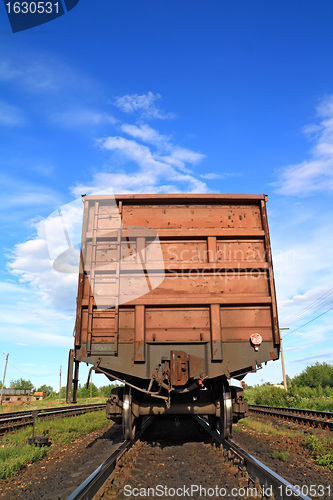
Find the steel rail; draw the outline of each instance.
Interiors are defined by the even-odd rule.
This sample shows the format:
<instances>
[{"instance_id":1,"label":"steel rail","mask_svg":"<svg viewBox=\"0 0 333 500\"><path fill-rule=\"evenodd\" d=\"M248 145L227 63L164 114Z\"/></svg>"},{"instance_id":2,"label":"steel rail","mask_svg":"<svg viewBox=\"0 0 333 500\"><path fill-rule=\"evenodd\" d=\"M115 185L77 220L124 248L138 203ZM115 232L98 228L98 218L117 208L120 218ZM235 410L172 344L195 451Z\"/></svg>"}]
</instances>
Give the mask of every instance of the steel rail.
<instances>
[{"instance_id":1,"label":"steel rail","mask_svg":"<svg viewBox=\"0 0 333 500\"><path fill-rule=\"evenodd\" d=\"M47 419L70 416L87 413L92 411L96 411L105 407L104 403L100 404L92 404L76 406L72 406L61 408L58 407L39 410L38 418L43 419ZM16 428L23 427L32 424L33 422L32 410L22 412L16 412L0 415L0 435Z\"/></svg>"},{"instance_id":2,"label":"steel rail","mask_svg":"<svg viewBox=\"0 0 333 500\"><path fill-rule=\"evenodd\" d=\"M91 500L93 497L103 485L108 478L114 471L119 460L139 439L148 427L153 422L153 417L149 417L143 421L141 428L136 434L134 442L127 440L123 441L116 451L97 468L74 492L69 496L67 500Z\"/></svg>"},{"instance_id":3,"label":"steel rail","mask_svg":"<svg viewBox=\"0 0 333 500\"><path fill-rule=\"evenodd\" d=\"M311 500L311 498L301 493L296 487L269 468L237 445L230 439L224 440L217 431L211 429L207 421L199 416L194 416L195 420L208 432L216 443L221 446L229 452L234 455L236 461L241 469L247 471L254 485L259 481L261 487L268 492L272 491L276 500L285 500L297 498L299 500Z\"/></svg>"},{"instance_id":4,"label":"steel rail","mask_svg":"<svg viewBox=\"0 0 333 500\"><path fill-rule=\"evenodd\" d=\"M303 415L309 410L292 409L273 407L266 407L251 405L249 405L249 411L253 413L268 416L278 417L295 422L300 423L306 424L312 426L321 427L325 427L333 431L333 420L326 420L322 418L314 418ZM291 412L293 410L304 414L298 414ZM330 412L322 412L327 415ZM331 413L332 418L333 417L333 413ZM316 412L317 414L320 412Z\"/></svg>"},{"instance_id":5,"label":"steel rail","mask_svg":"<svg viewBox=\"0 0 333 500\"><path fill-rule=\"evenodd\" d=\"M290 413L299 413L305 416L311 416L316 417L322 419L329 419L333 420L333 412L308 409L293 408L287 407L283 407L263 405L256 405L252 404L254 405L249 405L249 408L260 408L279 411L282 411Z\"/></svg>"}]
</instances>

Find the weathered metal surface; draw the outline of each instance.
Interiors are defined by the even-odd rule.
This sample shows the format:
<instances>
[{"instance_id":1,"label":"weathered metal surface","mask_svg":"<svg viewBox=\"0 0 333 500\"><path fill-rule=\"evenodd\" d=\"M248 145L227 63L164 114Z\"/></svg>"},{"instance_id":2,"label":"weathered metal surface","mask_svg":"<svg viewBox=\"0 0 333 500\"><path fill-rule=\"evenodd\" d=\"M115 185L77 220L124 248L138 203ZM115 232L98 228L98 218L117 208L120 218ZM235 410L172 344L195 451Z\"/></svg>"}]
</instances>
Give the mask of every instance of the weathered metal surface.
<instances>
[{"instance_id":1,"label":"weathered metal surface","mask_svg":"<svg viewBox=\"0 0 333 500\"><path fill-rule=\"evenodd\" d=\"M84 196L84 212L81 268L78 292L76 331L75 335L76 359L94 363L99 360L100 366L126 375L149 380L161 361L161 351L172 367L172 352L179 350L203 360L203 376L243 374L264 362L279 357L279 335L272 263L266 209L266 197L261 195L121 195L116 197L100 196ZM261 334L263 342L256 353L250 342L251 334ZM183 385L191 375L189 365L182 378L171 377L174 385ZM239 357L239 344L247 345ZM126 346L130 347L131 356L124 357L128 350Z\"/></svg>"}]
</instances>

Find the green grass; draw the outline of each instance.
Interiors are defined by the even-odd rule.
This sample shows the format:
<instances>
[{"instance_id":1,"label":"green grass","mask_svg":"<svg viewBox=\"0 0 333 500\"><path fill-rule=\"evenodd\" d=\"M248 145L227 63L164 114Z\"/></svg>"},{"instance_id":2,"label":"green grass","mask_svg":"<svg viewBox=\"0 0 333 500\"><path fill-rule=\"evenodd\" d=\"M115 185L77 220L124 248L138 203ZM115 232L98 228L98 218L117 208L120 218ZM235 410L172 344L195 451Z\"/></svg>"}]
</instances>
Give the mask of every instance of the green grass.
<instances>
[{"instance_id":1,"label":"green grass","mask_svg":"<svg viewBox=\"0 0 333 500\"><path fill-rule=\"evenodd\" d=\"M14 412L27 411L35 409L39 409L39 410L48 408L59 407L73 406L73 403L67 404L63 398L59 404L58 398L54 398L50 399L46 398L44 400L31 402L30 404L12 404L4 405L0 406L0 413ZM77 404L77 405L105 403L107 398L103 397L95 397L91 399L89 398L79 398Z\"/></svg>"},{"instance_id":2,"label":"green grass","mask_svg":"<svg viewBox=\"0 0 333 500\"><path fill-rule=\"evenodd\" d=\"M280 460L284 462L287 462L289 457L289 452L278 451L274 450L272 454L272 458Z\"/></svg>"},{"instance_id":3,"label":"green grass","mask_svg":"<svg viewBox=\"0 0 333 500\"><path fill-rule=\"evenodd\" d=\"M317 436L311 435L305 440L303 444L311 450L313 454L316 458L316 462L318 465L322 465L327 467L331 470L333 470L333 440L331 439L319 440Z\"/></svg>"},{"instance_id":4,"label":"green grass","mask_svg":"<svg viewBox=\"0 0 333 500\"><path fill-rule=\"evenodd\" d=\"M300 439L303 446L310 449L318 465L326 466L331 470L333 470L333 438L327 437L327 433L322 432L316 429L310 432L314 432L310 436L308 435L304 439L304 431L302 428L298 429L289 429L280 423L278 424L273 422L261 420L255 417L246 417L233 426L233 432L240 432L242 427L245 427L254 431L260 433L294 439L296 438ZM289 456L289 452L282 452L274 451L272 457L286 462Z\"/></svg>"},{"instance_id":5,"label":"green grass","mask_svg":"<svg viewBox=\"0 0 333 500\"><path fill-rule=\"evenodd\" d=\"M94 430L100 429L106 426L110 421L105 418L105 409L98 411L76 416L55 419L44 421L37 421L35 431L35 435L48 435L52 442L52 447L47 447L37 448L28 444L28 438L32 433L32 427L28 427L6 435L0 438L0 479L6 479L15 475L25 466L39 460L51 452L55 448L65 443L69 443L87 435Z\"/></svg>"},{"instance_id":6,"label":"green grass","mask_svg":"<svg viewBox=\"0 0 333 500\"><path fill-rule=\"evenodd\" d=\"M263 433L275 436L280 435L280 436L289 437L295 436L295 432L297 433L297 431L294 431L281 427L282 426L278 427L271 422L270 421L264 422L253 417L245 417L247 418L240 419L237 425L239 425L243 427L247 427L259 433ZM300 435L304 433L300 430L298 433ZM233 426L233 432L237 427Z\"/></svg>"},{"instance_id":7,"label":"green grass","mask_svg":"<svg viewBox=\"0 0 333 500\"><path fill-rule=\"evenodd\" d=\"M333 411L333 387L318 387L314 388L293 386L289 387L287 392L280 388L267 385L262 385L249 388L245 390L244 394L249 404L265 405L270 406L293 407L303 409L310 409L322 411Z\"/></svg>"}]
</instances>

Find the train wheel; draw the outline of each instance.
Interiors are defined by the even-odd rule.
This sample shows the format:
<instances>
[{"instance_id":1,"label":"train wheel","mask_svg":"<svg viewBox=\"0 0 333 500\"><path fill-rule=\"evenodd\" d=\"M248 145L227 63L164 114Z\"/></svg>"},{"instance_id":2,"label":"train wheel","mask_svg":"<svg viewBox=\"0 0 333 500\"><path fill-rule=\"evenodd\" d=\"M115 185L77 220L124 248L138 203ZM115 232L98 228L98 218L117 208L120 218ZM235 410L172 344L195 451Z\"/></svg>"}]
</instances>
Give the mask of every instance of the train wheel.
<instances>
[{"instance_id":1,"label":"train wheel","mask_svg":"<svg viewBox=\"0 0 333 500\"><path fill-rule=\"evenodd\" d=\"M132 413L132 403L131 388L126 385L124 389L123 400L122 424L124 437L128 440L134 441L135 434L136 430L135 419Z\"/></svg>"},{"instance_id":2,"label":"train wheel","mask_svg":"<svg viewBox=\"0 0 333 500\"><path fill-rule=\"evenodd\" d=\"M227 380L223 380L222 385L223 383L223 407L222 405L223 410L220 417L221 427L223 428L223 432L221 432L223 438L227 439L231 435L232 427L233 416L232 411L232 400L230 388L229 384Z\"/></svg>"},{"instance_id":3,"label":"train wheel","mask_svg":"<svg viewBox=\"0 0 333 500\"><path fill-rule=\"evenodd\" d=\"M218 429L222 438L227 439L231 434L233 417L232 410L232 399L231 394L230 387L227 380L222 380L222 389L221 410L221 414L218 420Z\"/></svg>"}]
</instances>

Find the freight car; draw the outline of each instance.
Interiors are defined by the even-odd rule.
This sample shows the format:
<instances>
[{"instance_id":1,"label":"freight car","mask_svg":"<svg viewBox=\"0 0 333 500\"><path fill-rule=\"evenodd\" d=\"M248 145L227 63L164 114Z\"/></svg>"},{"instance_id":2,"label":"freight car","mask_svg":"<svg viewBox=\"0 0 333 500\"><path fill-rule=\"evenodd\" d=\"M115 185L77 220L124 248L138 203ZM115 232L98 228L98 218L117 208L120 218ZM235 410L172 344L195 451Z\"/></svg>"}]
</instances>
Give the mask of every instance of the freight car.
<instances>
[{"instance_id":1,"label":"freight car","mask_svg":"<svg viewBox=\"0 0 333 500\"><path fill-rule=\"evenodd\" d=\"M67 400L76 402L79 362L92 364L91 370L105 374L109 379L122 381L124 385L113 390L107 405L107 417L123 423L125 437L133 440L136 427L144 415L206 415L224 437L230 436L232 423L246 414L247 404L241 388L229 386L230 377L240 380L248 373L255 371L268 361L278 359L280 341L265 195L173 195L83 196L84 210L75 332L75 348L69 352Z\"/></svg>"}]
</instances>

